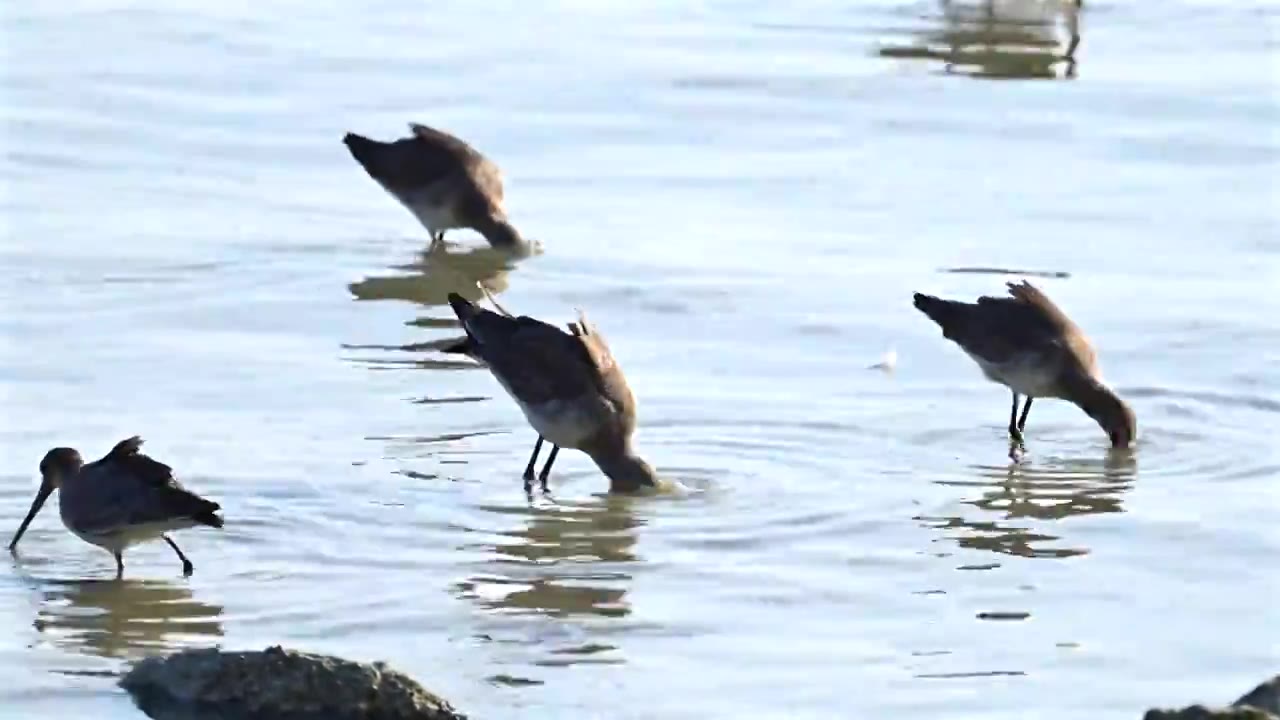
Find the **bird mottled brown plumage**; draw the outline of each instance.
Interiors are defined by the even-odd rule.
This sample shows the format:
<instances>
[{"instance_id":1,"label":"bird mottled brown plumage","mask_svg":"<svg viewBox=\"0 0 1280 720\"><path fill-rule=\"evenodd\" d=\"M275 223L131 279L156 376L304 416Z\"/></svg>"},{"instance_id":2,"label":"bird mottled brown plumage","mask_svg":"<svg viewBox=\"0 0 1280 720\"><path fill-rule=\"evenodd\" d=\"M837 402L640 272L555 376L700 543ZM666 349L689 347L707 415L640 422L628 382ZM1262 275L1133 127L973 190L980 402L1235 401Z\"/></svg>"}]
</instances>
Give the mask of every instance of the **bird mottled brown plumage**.
<instances>
[{"instance_id":1,"label":"bird mottled brown plumage","mask_svg":"<svg viewBox=\"0 0 1280 720\"><path fill-rule=\"evenodd\" d=\"M105 457L84 465L80 453L72 448L61 447L50 450L40 462L41 485L28 513L10 543L10 550L15 548L29 525L52 493L58 490L60 516L65 526L83 540L112 552L116 561L118 577L123 573L122 553L128 546L156 538L164 539L183 562L184 575L192 573L192 564L165 532L200 525L222 528L223 520L217 513L220 504L201 497L183 487L174 476L170 466L141 453L142 438L135 436L118 442Z\"/></svg>"},{"instance_id":2,"label":"bird mottled brown plumage","mask_svg":"<svg viewBox=\"0 0 1280 720\"><path fill-rule=\"evenodd\" d=\"M155 502L137 505L129 515L128 524L139 524L170 519L176 516L186 516L198 523L217 528L223 527L223 519L215 514L221 508L218 503L205 499L187 490L176 478L171 467L142 453L141 448L144 441L137 435L118 442L108 454L100 460L85 467L82 472L100 468L112 474L128 475L138 479L152 488L155 495Z\"/></svg>"},{"instance_id":3,"label":"bird mottled brown plumage","mask_svg":"<svg viewBox=\"0 0 1280 720\"><path fill-rule=\"evenodd\" d=\"M526 242L508 220L505 212L502 174L498 166L463 140L446 132L416 123L410 123L411 136L389 142L374 140L349 131L342 140L366 173L408 209L431 232L433 245L442 241L445 230L457 228L470 228L480 233L495 247L510 249L526 248Z\"/></svg>"},{"instance_id":4,"label":"bird mottled brown plumage","mask_svg":"<svg viewBox=\"0 0 1280 720\"><path fill-rule=\"evenodd\" d=\"M540 436L557 446L543 471L543 481L559 447L577 448L588 454L611 479L611 489L625 492L658 485L655 471L632 451L631 438L636 426L636 400L604 337L581 315L568 331L527 316L511 317L480 308L457 294L450 294L449 301L468 336L467 342L461 345L467 353L485 364L517 403Z\"/></svg>"},{"instance_id":5,"label":"bird mottled brown plumage","mask_svg":"<svg viewBox=\"0 0 1280 720\"><path fill-rule=\"evenodd\" d=\"M1009 297L982 296L974 303L946 300L919 293L914 294L914 306L941 327L945 337L959 345L979 366L986 377L1011 389L1014 397L1008 434L1020 445L1031 401L1037 397L1061 398L1077 404L1106 430L1115 447L1128 447L1136 433L1136 420L1131 409L1102 383L1095 352L1086 335L1043 291L1027 282L1007 283ZM1020 420L1017 415L1019 394L1028 396Z\"/></svg>"}]
</instances>

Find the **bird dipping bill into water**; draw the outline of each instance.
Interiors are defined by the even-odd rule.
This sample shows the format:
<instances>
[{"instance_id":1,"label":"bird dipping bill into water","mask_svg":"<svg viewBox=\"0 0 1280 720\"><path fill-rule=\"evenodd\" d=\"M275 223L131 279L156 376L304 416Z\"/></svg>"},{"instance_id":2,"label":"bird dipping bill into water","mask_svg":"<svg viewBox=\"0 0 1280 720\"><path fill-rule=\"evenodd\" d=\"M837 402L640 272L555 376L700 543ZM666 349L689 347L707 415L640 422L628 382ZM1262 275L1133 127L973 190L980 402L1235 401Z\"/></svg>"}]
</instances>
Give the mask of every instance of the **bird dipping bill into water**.
<instances>
[{"instance_id":1,"label":"bird dipping bill into water","mask_svg":"<svg viewBox=\"0 0 1280 720\"><path fill-rule=\"evenodd\" d=\"M1024 430L1032 400L1038 397L1065 399L1077 405L1101 426L1115 448L1128 448L1136 436L1136 418L1130 407L1102 382L1093 348L1084 333L1039 289L1025 281L1007 284L1009 297L981 297L974 303L946 300L919 293L914 294L914 306L940 326L945 337L958 345L977 363L986 377L1011 389L1013 398L1008 431L1012 441L1022 447ZM1019 418L1018 414L1019 394L1027 397Z\"/></svg>"},{"instance_id":2,"label":"bird dipping bill into water","mask_svg":"<svg viewBox=\"0 0 1280 720\"><path fill-rule=\"evenodd\" d=\"M610 479L610 492L633 492L662 486L655 469L633 452L632 439L636 423L636 399L604 339L582 314L569 332L527 316L512 317L480 308L454 292L448 299L467 335L462 351L484 363L522 410L529 423L540 435L526 473L526 490L530 487L532 468L543 439L553 444L551 455L540 476L544 491L552 462L561 447L583 450Z\"/></svg>"},{"instance_id":3,"label":"bird dipping bill into water","mask_svg":"<svg viewBox=\"0 0 1280 720\"><path fill-rule=\"evenodd\" d=\"M505 250L525 250L529 244L508 220L504 207L503 183L499 167L464 141L448 133L415 123L410 123L411 136L390 142L378 141L350 132L345 135L343 142L368 175L407 208L431 234L433 247L443 242L444 232L449 229L468 228L480 233L493 247Z\"/></svg>"},{"instance_id":4,"label":"bird dipping bill into water","mask_svg":"<svg viewBox=\"0 0 1280 720\"><path fill-rule=\"evenodd\" d=\"M111 552L116 561L118 578L123 574L122 552L129 546L161 537L182 560L184 576L193 571L191 562L165 532L201 525L221 528L224 520L216 514L220 506L185 489L174 477L170 467L141 453L142 438L134 436L120 442L102 459L85 465L76 449L62 447L51 449L40 463L42 483L29 511L9 545L13 552L27 528L54 490L58 490L61 519L66 527L83 540Z\"/></svg>"}]
</instances>

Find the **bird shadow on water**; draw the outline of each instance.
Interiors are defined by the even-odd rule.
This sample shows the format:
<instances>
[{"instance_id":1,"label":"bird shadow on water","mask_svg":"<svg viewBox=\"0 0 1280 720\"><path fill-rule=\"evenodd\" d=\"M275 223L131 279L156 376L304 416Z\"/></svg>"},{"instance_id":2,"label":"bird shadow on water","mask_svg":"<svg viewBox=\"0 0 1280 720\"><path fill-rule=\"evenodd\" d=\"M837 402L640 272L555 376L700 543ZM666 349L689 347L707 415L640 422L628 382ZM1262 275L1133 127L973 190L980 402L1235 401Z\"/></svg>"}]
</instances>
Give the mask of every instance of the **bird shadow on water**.
<instances>
[{"instance_id":1,"label":"bird shadow on water","mask_svg":"<svg viewBox=\"0 0 1280 720\"><path fill-rule=\"evenodd\" d=\"M977 509L978 513L922 515L913 518L924 526L942 531L946 540L956 542L960 547L1028 558L1064 558L1088 554L1089 548L1065 543L1062 536L1050 533L1037 526L1074 517L1125 512L1121 500L1137 479L1137 461L1131 452L1111 451L1104 459L1048 458L1040 462L1013 462L1005 466L983 465L970 466L976 477L969 479L937 479L936 484L965 490L969 496L960 501L963 505ZM963 569L988 569L987 567L967 566Z\"/></svg>"},{"instance_id":2,"label":"bird shadow on water","mask_svg":"<svg viewBox=\"0 0 1280 720\"><path fill-rule=\"evenodd\" d=\"M877 51L880 57L891 59L922 60L940 63L944 74L993 79L1073 79L1077 70L1077 51L1081 42L1080 7L1070 0L982 0L978 2L958 2L940 0L938 13L921 17L927 26L908 31L911 39L901 44L885 44Z\"/></svg>"},{"instance_id":3,"label":"bird shadow on water","mask_svg":"<svg viewBox=\"0 0 1280 720\"><path fill-rule=\"evenodd\" d=\"M48 579L37 582L42 596L34 627L55 645L81 654L114 659L132 659L195 642L203 644L223 635L222 606L198 601L185 585L156 580L70 580Z\"/></svg>"},{"instance_id":4,"label":"bird shadow on water","mask_svg":"<svg viewBox=\"0 0 1280 720\"><path fill-rule=\"evenodd\" d=\"M454 584L452 593L484 610L475 639L493 645L506 664L547 668L589 664L622 664L620 649L612 641L623 628L610 627L627 618L632 610L627 595L633 582L633 567L642 560L636 553L637 531L645 522L633 510L635 499L615 496L593 496L584 500L505 505L489 504L477 508L503 524L514 517L520 521L515 528L467 528L468 532L485 538L464 544L458 550L483 553L483 560L472 566L468 578ZM503 684L537 682L504 674Z\"/></svg>"}]
</instances>

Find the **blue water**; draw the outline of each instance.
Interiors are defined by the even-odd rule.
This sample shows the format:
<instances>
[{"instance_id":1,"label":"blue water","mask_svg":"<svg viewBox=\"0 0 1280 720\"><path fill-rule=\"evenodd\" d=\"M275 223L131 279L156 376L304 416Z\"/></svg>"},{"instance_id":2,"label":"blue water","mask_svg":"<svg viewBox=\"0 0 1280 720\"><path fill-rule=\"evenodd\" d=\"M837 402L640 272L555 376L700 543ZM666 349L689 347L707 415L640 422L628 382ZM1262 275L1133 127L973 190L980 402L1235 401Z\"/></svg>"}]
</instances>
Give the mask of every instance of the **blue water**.
<instances>
[{"instance_id":1,"label":"blue water","mask_svg":"<svg viewBox=\"0 0 1280 720\"><path fill-rule=\"evenodd\" d=\"M223 503L227 528L176 536L197 567L187 580L163 543L131 550L125 582L114 583L111 557L68 534L47 508L0 579L0 708L4 717L141 717L114 678L134 658L187 646L289 647L390 661L477 718L1137 718L1148 705L1228 701L1280 667L1276 423L1280 409L1280 132L1275 2L1091 2L1076 20L1054 2L936 3L503 4L382 2L369 4L9 3L0 8L2 99L0 348L0 514L15 530L38 483L37 462L50 446L72 445L94 458L135 432L193 488ZM550 498L526 502L518 479L535 436L489 373L434 352L431 343L454 335L443 294L481 279L510 309L562 323L581 307L605 334L640 400L639 449L653 464L694 491L684 498L606 499L600 473L579 453L560 455ZM1060 275L1034 279L1091 334L1107 378L1137 410L1141 440L1131 461L1108 461L1105 435L1081 411L1058 401L1036 403L1024 463L1010 464L1004 435L1008 397L910 306L913 290L963 297L1000 292L1006 276L952 269L1002 268ZM460 231L445 255L426 255L426 232L356 167L339 140L347 130L391 140L413 119L458 132L504 168L510 216L545 252L512 266ZM866 369L892 356L893 372Z\"/></svg>"}]
</instances>

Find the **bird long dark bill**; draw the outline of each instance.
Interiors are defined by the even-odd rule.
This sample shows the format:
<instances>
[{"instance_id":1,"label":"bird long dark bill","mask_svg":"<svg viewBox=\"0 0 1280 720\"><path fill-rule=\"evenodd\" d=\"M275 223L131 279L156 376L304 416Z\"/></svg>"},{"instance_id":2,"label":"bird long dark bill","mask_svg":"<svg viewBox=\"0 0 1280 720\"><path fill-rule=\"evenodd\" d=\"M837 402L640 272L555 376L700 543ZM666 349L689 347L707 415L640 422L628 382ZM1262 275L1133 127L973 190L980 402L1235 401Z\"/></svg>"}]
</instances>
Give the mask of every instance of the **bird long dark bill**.
<instances>
[{"instance_id":1,"label":"bird long dark bill","mask_svg":"<svg viewBox=\"0 0 1280 720\"><path fill-rule=\"evenodd\" d=\"M28 513L15 534L9 546L10 551L15 550L18 543L31 522L41 509L49 497L55 489L55 485L49 477L44 477L40 487Z\"/></svg>"}]
</instances>

